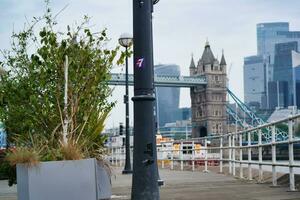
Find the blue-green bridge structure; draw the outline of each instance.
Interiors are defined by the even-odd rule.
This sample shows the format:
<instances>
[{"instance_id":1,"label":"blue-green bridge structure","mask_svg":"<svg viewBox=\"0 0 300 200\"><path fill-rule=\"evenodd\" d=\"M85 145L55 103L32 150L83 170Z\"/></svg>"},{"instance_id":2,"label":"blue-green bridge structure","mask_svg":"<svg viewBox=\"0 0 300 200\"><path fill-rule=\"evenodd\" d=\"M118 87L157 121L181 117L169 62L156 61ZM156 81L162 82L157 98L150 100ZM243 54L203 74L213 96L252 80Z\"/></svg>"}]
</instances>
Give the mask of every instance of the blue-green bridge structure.
<instances>
[{"instance_id":1,"label":"blue-green bridge structure","mask_svg":"<svg viewBox=\"0 0 300 200\"><path fill-rule=\"evenodd\" d=\"M205 88L207 84L206 78L204 75L195 77L191 76L168 76L156 75L154 78L154 87L179 87L188 88L197 87L201 87ZM237 112L228 105L226 107L226 113L235 120L238 125L244 128L249 128L266 124L266 122L258 116L241 100L227 87L227 93L234 101L237 105L239 109L246 114L248 118L250 118L253 123L248 125ZM119 73L111 73L111 79L109 82L110 85L117 85L115 86L125 85L125 74ZM276 133L277 140L283 140L287 139L287 133L283 132L279 130L276 130L277 134ZM271 130L267 130L263 132L263 138L267 141L271 141ZM134 77L132 74L128 74L128 84L133 86L134 81Z\"/></svg>"},{"instance_id":2,"label":"blue-green bridge structure","mask_svg":"<svg viewBox=\"0 0 300 200\"><path fill-rule=\"evenodd\" d=\"M223 52L220 61L214 56L209 44L207 40L202 55L196 64L192 55L190 66L189 65L190 76L178 76L154 75L154 87L185 87L190 88L192 121L192 136L193 138L224 134L228 132L227 123L228 116L236 122L236 127L238 125L244 129L253 127L265 124L266 122L259 117L230 90L227 86L228 79L227 76L227 66ZM125 85L126 79L126 74L111 74L111 79L109 84L114 85ZM251 122L250 124L242 120L237 109L233 109L229 106L228 97L232 98L238 107ZM281 131L276 128L276 140L287 140L287 133ZM266 141L271 141L271 132L270 128L268 128L262 132L263 140ZM134 84L134 76L129 74L128 81L129 86Z\"/></svg>"}]
</instances>

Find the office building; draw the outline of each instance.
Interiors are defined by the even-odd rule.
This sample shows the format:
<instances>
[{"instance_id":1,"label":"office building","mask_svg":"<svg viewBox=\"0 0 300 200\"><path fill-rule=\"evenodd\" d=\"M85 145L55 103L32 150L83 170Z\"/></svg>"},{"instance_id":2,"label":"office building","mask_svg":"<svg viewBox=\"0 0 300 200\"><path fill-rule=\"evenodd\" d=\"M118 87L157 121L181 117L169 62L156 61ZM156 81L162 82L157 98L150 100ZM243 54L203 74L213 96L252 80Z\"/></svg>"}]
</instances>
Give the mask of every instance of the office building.
<instances>
[{"instance_id":1,"label":"office building","mask_svg":"<svg viewBox=\"0 0 300 200\"><path fill-rule=\"evenodd\" d=\"M281 42L278 36L278 32L288 32L289 30L289 23L285 22L275 22L273 23L261 23L257 24L257 54L260 55L271 55L272 61L271 63L273 63L274 53L274 45L279 42Z\"/></svg>"},{"instance_id":2,"label":"office building","mask_svg":"<svg viewBox=\"0 0 300 200\"><path fill-rule=\"evenodd\" d=\"M269 96L268 94L269 102L269 108L272 109L280 108L284 108L288 107L288 82L286 81L270 81L269 83L268 81Z\"/></svg>"},{"instance_id":3,"label":"office building","mask_svg":"<svg viewBox=\"0 0 300 200\"><path fill-rule=\"evenodd\" d=\"M245 103L249 105L252 104L258 104L260 108L262 106L266 103L262 100L265 94L266 88L265 82L266 76L265 77L266 66L264 60L262 56L251 56L249 57L245 57L244 60L244 99Z\"/></svg>"},{"instance_id":4,"label":"office building","mask_svg":"<svg viewBox=\"0 0 300 200\"><path fill-rule=\"evenodd\" d=\"M177 120L191 120L191 108L183 107L185 108L180 108L178 109Z\"/></svg>"},{"instance_id":5,"label":"office building","mask_svg":"<svg viewBox=\"0 0 300 200\"><path fill-rule=\"evenodd\" d=\"M157 110L158 116L157 121L158 119L159 126L163 126L167 123L175 122L177 120L176 115L178 112L179 106L180 88L162 87L157 87L156 89L157 101L157 106L158 106ZM157 76L161 75L172 76L180 76L180 69L178 65L156 65L154 68L154 72Z\"/></svg>"},{"instance_id":6,"label":"office building","mask_svg":"<svg viewBox=\"0 0 300 200\"><path fill-rule=\"evenodd\" d=\"M262 55L260 56L266 57L270 56L270 64L272 65L274 64L275 52L275 45L279 43L283 43L295 41L298 42L298 47L300 47L300 31L290 31L289 28L289 23L287 22L276 22L272 23L261 23L257 24L257 55Z\"/></svg>"},{"instance_id":7,"label":"office building","mask_svg":"<svg viewBox=\"0 0 300 200\"><path fill-rule=\"evenodd\" d=\"M272 23L261 23L257 24L257 56L249 56L244 58L244 91L245 101L248 105L259 103L261 109L269 109L274 108L275 103L273 98L272 103L268 102L272 99L269 97L269 82L285 81L288 82L288 97L283 97L282 101L287 98L287 106L291 105L293 100L293 90L291 63L290 50L300 49L300 31L290 31L289 24L288 22L276 22ZM275 87L273 82L270 86ZM259 81L264 80L263 84ZM257 81L260 82L258 85Z\"/></svg>"},{"instance_id":8,"label":"office building","mask_svg":"<svg viewBox=\"0 0 300 200\"><path fill-rule=\"evenodd\" d=\"M298 51L298 42L294 41L295 42L291 42L281 43L275 44L275 48L274 69L274 78L273 76L274 81L284 81L288 83L288 94L287 92L288 98L287 96L288 102L288 106L290 106L294 105L293 102L294 85L293 78L292 57L291 52L292 50L297 51Z\"/></svg>"}]
</instances>

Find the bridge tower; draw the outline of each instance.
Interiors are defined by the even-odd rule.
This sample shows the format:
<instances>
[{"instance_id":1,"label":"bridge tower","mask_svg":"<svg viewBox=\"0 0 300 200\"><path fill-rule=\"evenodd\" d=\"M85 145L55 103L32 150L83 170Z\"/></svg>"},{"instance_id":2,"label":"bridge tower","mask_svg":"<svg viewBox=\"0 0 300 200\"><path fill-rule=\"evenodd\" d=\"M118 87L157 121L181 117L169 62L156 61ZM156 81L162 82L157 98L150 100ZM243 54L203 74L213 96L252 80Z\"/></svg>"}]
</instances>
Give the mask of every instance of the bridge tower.
<instances>
[{"instance_id":1,"label":"bridge tower","mask_svg":"<svg viewBox=\"0 0 300 200\"><path fill-rule=\"evenodd\" d=\"M192 87L190 93L191 97L192 123L193 128L192 131L192 137L203 137L209 135L214 135L223 134L227 132L226 120L226 97L227 93L226 82L226 63L223 52L222 53L221 61L220 62L215 58L208 42L206 42L204 51L196 66L194 60L193 55L192 57L190 67L190 76L206 76L207 86L202 86Z\"/></svg>"}]
</instances>

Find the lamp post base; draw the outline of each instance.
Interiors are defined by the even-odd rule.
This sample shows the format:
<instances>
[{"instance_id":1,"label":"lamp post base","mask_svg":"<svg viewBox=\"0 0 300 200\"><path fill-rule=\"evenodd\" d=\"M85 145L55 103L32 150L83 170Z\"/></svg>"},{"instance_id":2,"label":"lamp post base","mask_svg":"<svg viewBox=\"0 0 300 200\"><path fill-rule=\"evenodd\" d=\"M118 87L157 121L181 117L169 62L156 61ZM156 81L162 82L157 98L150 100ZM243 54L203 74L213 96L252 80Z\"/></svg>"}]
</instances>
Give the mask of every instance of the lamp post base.
<instances>
[{"instance_id":1,"label":"lamp post base","mask_svg":"<svg viewBox=\"0 0 300 200\"><path fill-rule=\"evenodd\" d=\"M160 179L158 181L158 186L164 186L164 181Z\"/></svg>"},{"instance_id":2,"label":"lamp post base","mask_svg":"<svg viewBox=\"0 0 300 200\"><path fill-rule=\"evenodd\" d=\"M122 172L122 174L132 174L134 172L131 170L125 170L125 168Z\"/></svg>"}]
</instances>

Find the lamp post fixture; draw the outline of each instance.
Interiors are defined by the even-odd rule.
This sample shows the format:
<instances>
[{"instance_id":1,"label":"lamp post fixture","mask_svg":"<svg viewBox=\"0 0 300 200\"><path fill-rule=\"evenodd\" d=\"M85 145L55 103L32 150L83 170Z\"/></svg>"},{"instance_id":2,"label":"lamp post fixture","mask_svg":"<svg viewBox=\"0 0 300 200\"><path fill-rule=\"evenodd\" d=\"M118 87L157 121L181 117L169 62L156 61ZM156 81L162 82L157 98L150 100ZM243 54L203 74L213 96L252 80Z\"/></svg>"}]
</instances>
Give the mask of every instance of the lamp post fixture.
<instances>
[{"instance_id":1,"label":"lamp post fixture","mask_svg":"<svg viewBox=\"0 0 300 200\"><path fill-rule=\"evenodd\" d=\"M125 33L121 35L119 39L119 44L124 47L125 47L126 58L126 62L125 83L126 87L125 91L124 100L126 110L125 113L126 117L125 118L126 121L125 126L125 141L126 155L125 166L123 171L121 172L124 174L128 174L132 173L130 158L130 142L129 123L129 100L128 81L128 47L130 47L132 45L133 39L131 35L127 33Z\"/></svg>"}]
</instances>

